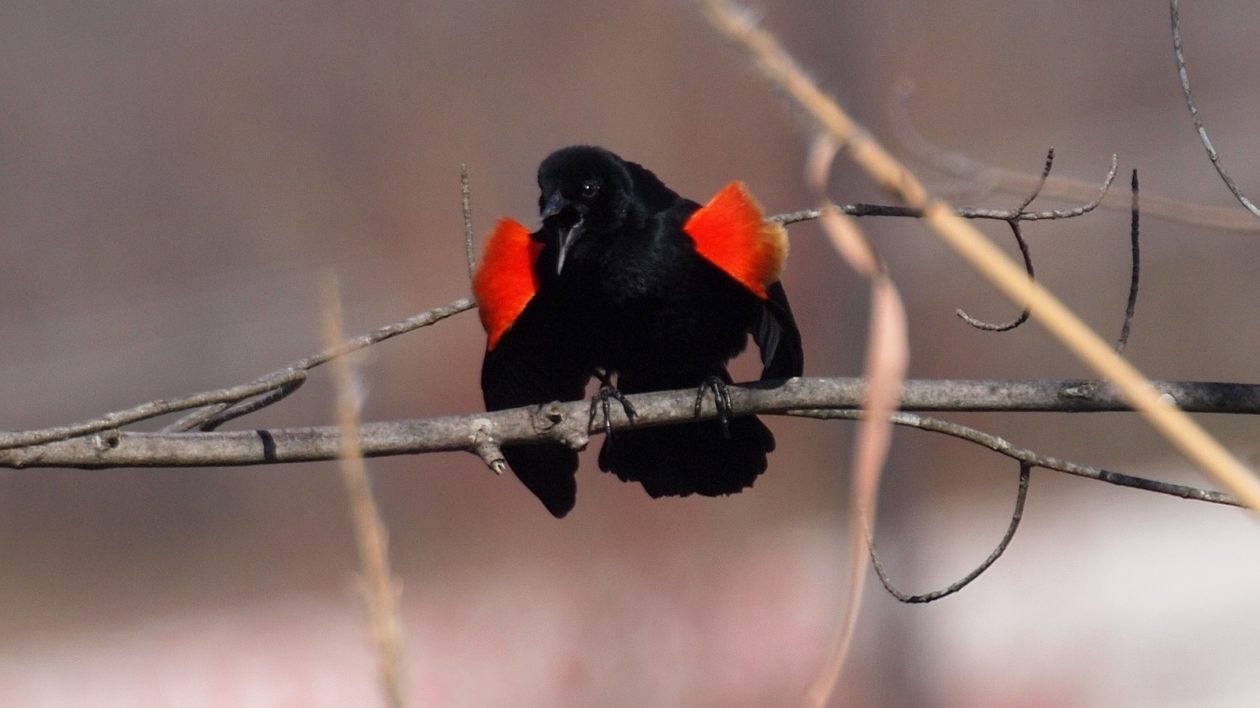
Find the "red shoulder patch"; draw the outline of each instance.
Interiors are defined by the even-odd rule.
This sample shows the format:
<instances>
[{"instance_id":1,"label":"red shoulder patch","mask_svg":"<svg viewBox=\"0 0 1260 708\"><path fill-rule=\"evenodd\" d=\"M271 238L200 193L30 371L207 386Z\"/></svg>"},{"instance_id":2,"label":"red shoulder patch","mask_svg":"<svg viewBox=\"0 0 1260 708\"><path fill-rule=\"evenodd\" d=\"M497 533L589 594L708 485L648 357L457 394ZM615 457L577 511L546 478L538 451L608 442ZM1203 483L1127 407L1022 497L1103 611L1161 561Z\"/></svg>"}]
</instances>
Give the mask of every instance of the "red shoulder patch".
<instances>
[{"instance_id":1,"label":"red shoulder patch","mask_svg":"<svg viewBox=\"0 0 1260 708\"><path fill-rule=\"evenodd\" d=\"M480 318L487 335L487 351L493 350L533 297L538 287L533 266L543 245L532 240L528 229L514 220L505 218L498 222L488 241L482 258L473 277L473 292L478 304Z\"/></svg>"},{"instance_id":2,"label":"red shoulder patch","mask_svg":"<svg viewBox=\"0 0 1260 708\"><path fill-rule=\"evenodd\" d=\"M742 182L735 181L729 184L708 203L693 214L684 227L684 231L694 240L697 252L764 300L768 297L766 287L779 280L788 251L788 241L786 231L780 224L765 222L761 206L752 196Z\"/></svg>"}]
</instances>

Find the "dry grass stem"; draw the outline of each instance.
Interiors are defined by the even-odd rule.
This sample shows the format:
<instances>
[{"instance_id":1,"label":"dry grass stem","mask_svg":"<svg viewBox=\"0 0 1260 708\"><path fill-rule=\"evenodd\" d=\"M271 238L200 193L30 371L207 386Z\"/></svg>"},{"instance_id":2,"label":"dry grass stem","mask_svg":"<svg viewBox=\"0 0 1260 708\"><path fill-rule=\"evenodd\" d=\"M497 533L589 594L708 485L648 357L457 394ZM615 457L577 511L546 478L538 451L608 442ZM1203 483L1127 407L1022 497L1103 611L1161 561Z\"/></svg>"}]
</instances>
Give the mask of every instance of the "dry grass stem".
<instances>
[{"instance_id":1,"label":"dry grass stem","mask_svg":"<svg viewBox=\"0 0 1260 708\"><path fill-rule=\"evenodd\" d=\"M333 359L332 375L336 398L336 419L341 432L339 466L346 491L361 565L361 590L378 656L380 681L388 705L394 708L406 706L402 633L398 607L400 590L390 570L388 550L388 534L372 491L363 455L360 434L360 393L348 355ZM323 288L323 341L330 349L342 340L342 314L335 278L330 275Z\"/></svg>"}]
</instances>

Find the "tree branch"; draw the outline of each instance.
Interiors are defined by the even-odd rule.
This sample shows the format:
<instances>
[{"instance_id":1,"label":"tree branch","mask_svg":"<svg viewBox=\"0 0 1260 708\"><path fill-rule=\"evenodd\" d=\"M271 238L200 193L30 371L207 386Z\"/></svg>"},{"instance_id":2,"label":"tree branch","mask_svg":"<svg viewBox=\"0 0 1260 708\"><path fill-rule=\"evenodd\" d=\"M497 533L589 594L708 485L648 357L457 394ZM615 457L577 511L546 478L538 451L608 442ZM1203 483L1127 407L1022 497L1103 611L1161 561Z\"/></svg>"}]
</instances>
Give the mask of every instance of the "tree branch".
<instances>
[{"instance_id":1,"label":"tree branch","mask_svg":"<svg viewBox=\"0 0 1260 708\"><path fill-rule=\"evenodd\" d=\"M323 426L228 432L188 433L117 433L78 438L0 451L0 468L71 467L79 468L236 466L333 460L339 455L340 435L336 427ZM1200 490L1187 494L1127 482L1121 475L1060 460L1018 448L996 436L903 411L1072 412L1130 411L1123 395L1113 387L1096 381L906 380L899 413L893 416L893 423L954 435L1031 464L1113 483L1221 503L1236 503L1228 496ZM587 444L591 434L603 431L602 421L590 422L588 401L574 401L468 415L362 424L360 432L363 454L368 457L464 450L478 454L501 445L558 442L579 450ZM855 417L865 394L865 381L857 378L806 378L731 388L732 411L737 415L759 413L805 415L812 417ZM1156 388L1187 411L1260 414L1260 384L1155 381ZM695 392L689 389L627 396L637 412L634 427L693 421ZM619 406L609 411L612 431L631 427ZM703 407L699 419L715 418L712 402Z\"/></svg>"}]
</instances>

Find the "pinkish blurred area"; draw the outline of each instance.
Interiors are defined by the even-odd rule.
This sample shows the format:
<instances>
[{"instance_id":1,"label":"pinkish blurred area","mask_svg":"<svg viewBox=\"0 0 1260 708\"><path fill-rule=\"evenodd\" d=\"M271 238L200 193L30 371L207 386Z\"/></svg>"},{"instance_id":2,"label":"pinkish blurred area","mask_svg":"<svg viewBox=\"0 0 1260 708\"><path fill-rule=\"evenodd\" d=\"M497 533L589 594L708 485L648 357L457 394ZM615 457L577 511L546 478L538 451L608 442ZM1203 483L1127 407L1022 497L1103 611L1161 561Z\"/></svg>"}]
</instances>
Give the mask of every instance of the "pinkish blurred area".
<instances>
[{"instance_id":1,"label":"pinkish blurred area","mask_svg":"<svg viewBox=\"0 0 1260 708\"><path fill-rule=\"evenodd\" d=\"M467 294L457 165L469 164L478 231L503 214L528 222L536 210L535 165L554 147L597 142L649 167L684 195L703 200L733 178L744 179L772 213L811 206L802 175L809 129L686 4L141 2L2 4L0 21L0 429L19 430L75 421L144 401L243 382L319 349L318 284L327 271L339 275L350 331L362 332ZM779 448L754 490L730 499L655 500L583 463L576 511L557 522L510 476L496 478L472 455L445 454L372 461L402 592L409 692L416 706L799 706L831 643L847 591L849 425L774 418ZM357 561L340 483L331 464L247 469L0 471L0 706L347 706L379 703L370 638L353 584ZM1001 561L963 593L931 606L900 606L873 583L833 705L956 707L1253 706L1260 691L1254 668L1260 660L1260 530L1244 513L1035 472L1023 529ZM1059 175L1097 181L1114 151L1150 193L1229 206L1188 123L1173 72L1166 8L1157 3L774 2L761 15L820 82L897 151L886 108L896 80L914 78L911 116L928 139L994 164L1035 173L1053 144ZM1146 218L1142 294L1128 356L1155 378L1255 380L1258 233L1226 233ZM982 560L1005 528L1015 488L1016 465L926 434L898 431L881 499L879 537L890 573L915 592L946 585ZM1000 321L1015 311L913 222L863 220L908 302L914 377L1059 378L1086 375L1035 323L1003 336L971 330L952 311ZM1260 191L1259 77L1251 69L1260 10L1239 0L1183 9L1185 39L1203 113L1239 182ZM370 421L477 411L482 337L473 314L377 346L361 366ZM1028 226L1040 278L1108 337L1119 329L1128 279L1128 214L1102 211L1084 220ZM796 226L785 281L806 340L809 375L854 375L860 371L867 295L810 224ZM1137 474L1205 484L1137 419L1110 416L954 415L1044 453ZM236 424L241 428L330 422L329 384L322 372L287 402ZM1211 430L1252 463L1258 458L1254 420L1204 417ZM832 176L839 201L881 201L885 197L843 163ZM1013 207L1018 196L990 194L965 203Z\"/></svg>"}]
</instances>

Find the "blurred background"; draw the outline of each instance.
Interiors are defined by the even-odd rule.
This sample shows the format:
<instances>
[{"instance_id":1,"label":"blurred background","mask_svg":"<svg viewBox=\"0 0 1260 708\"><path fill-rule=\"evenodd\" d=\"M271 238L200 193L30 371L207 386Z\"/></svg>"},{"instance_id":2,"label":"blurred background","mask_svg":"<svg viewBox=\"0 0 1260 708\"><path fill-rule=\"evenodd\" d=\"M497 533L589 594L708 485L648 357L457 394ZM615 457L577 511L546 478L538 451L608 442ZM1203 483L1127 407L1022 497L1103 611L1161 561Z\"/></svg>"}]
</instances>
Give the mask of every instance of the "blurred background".
<instances>
[{"instance_id":1,"label":"blurred background","mask_svg":"<svg viewBox=\"0 0 1260 708\"><path fill-rule=\"evenodd\" d=\"M76 421L144 401L243 382L319 349L318 283L330 271L339 276L350 332L360 333L467 294L457 165L469 164L478 233L504 214L532 223L537 163L556 146L596 142L649 167L682 194L703 201L734 177L745 180L772 214L811 206L802 174L810 127L685 3L469 2L168 3L0 3L0 428L18 430ZM584 457L576 511L557 522L509 475L498 479L467 453L371 461L401 580L409 691L417 706L794 706L822 664L847 590L849 424L774 419L779 448L755 489L735 497L654 500L596 469L593 450ZM11 706L371 705L378 697L370 639L354 589L357 561L341 483L330 463L241 469L0 471L0 704ZM1003 559L963 593L929 606L901 606L872 582L835 706L1248 706L1258 696L1260 531L1243 512L1101 485L1036 470L1022 530ZM910 118L931 141L994 165L1035 174L1054 145L1057 175L1098 182L1116 152L1124 172L1138 166L1146 193L1230 206L1193 133L1175 79L1166 6L1148 2L776 2L759 11L764 23L860 121L900 152L887 115L893 85L913 78ZM1144 220L1143 285L1128 356L1151 377L1254 381L1258 235ZM1017 466L957 443L899 430L885 479L877 531L890 573L913 592L947 585L985 557L1009 521ZM1088 375L1034 323L1005 335L974 331L953 316L956 306L995 321L1016 312L915 222L863 220L898 282L910 314L913 377L1058 378ZM1200 105L1227 164L1244 187L1260 192L1260 75L1252 71L1260 9L1236 0L1184 7L1183 30ZM368 421L476 412L483 336L473 312L375 347L363 367ZM1128 280L1128 213L1102 210L1084 219L1028 226L1039 277L1109 338L1119 330ZM785 282L806 341L809 376L859 373L867 308L865 290L810 223L796 226ZM950 415L1045 453L1161 479L1207 484L1133 415ZM332 420L330 386L322 372L294 397L236 427L324 424ZM1250 463L1258 460L1254 422L1204 416L1204 423ZM838 201L885 200L843 162L832 175ZM975 206L1015 206L1020 196L989 194ZM1013 253L1004 225L982 227Z\"/></svg>"}]
</instances>

